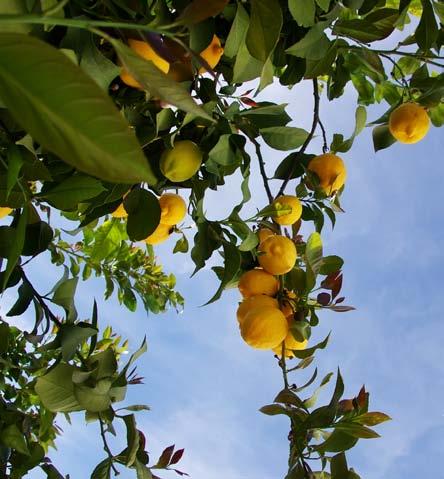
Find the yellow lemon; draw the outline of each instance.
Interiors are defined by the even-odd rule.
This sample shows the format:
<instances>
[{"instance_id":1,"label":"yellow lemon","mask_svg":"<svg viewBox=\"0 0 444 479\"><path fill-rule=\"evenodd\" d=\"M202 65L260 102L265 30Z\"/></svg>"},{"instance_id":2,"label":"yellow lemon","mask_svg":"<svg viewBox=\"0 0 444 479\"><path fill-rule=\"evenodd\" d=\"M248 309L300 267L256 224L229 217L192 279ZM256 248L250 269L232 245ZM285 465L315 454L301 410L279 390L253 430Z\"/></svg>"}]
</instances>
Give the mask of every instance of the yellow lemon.
<instances>
[{"instance_id":1,"label":"yellow lemon","mask_svg":"<svg viewBox=\"0 0 444 479\"><path fill-rule=\"evenodd\" d=\"M239 281L238 286L240 292L243 297L246 298L253 296L262 295L272 296L276 295L279 289L279 281L271 274L261 269L253 269L242 274Z\"/></svg>"},{"instance_id":2,"label":"yellow lemon","mask_svg":"<svg viewBox=\"0 0 444 479\"><path fill-rule=\"evenodd\" d=\"M394 138L396 138L400 143L410 144L417 143L426 136L430 128L430 119L425 108L418 104L411 102L402 104L398 107L390 114L389 123L389 129Z\"/></svg>"},{"instance_id":3,"label":"yellow lemon","mask_svg":"<svg viewBox=\"0 0 444 479\"><path fill-rule=\"evenodd\" d=\"M224 52L224 50L219 39L215 34L210 44L199 54L208 64L213 70L216 67L220 60ZM204 73L208 70L203 66L199 69L199 73Z\"/></svg>"},{"instance_id":4,"label":"yellow lemon","mask_svg":"<svg viewBox=\"0 0 444 479\"><path fill-rule=\"evenodd\" d=\"M290 358L295 357L291 350L300 350L305 349L308 342L307 340L302 341L298 341L294 336L290 328L294 321L293 316L287 316L287 320L289 329L284 341L285 349L285 357ZM276 347L271 350L280 357L282 353L282 343Z\"/></svg>"},{"instance_id":5,"label":"yellow lemon","mask_svg":"<svg viewBox=\"0 0 444 479\"><path fill-rule=\"evenodd\" d=\"M3 218L13 211L13 209L8 207L0 207L0 219Z\"/></svg>"},{"instance_id":6,"label":"yellow lemon","mask_svg":"<svg viewBox=\"0 0 444 479\"><path fill-rule=\"evenodd\" d=\"M176 141L173 148L165 150L161 156L160 167L162 174L172 182L181 182L190 179L199 169L201 165L203 157L202 153L198 146L193 142L189 140Z\"/></svg>"},{"instance_id":7,"label":"yellow lemon","mask_svg":"<svg viewBox=\"0 0 444 479\"><path fill-rule=\"evenodd\" d=\"M171 233L171 226L169 225L162 224L160 223L154 232L144 240L146 244L154 245L159 244L167 240Z\"/></svg>"},{"instance_id":8,"label":"yellow lemon","mask_svg":"<svg viewBox=\"0 0 444 479\"><path fill-rule=\"evenodd\" d=\"M237 319L240 324L245 317L248 312L255 308L260 307L268 307L279 308L278 301L274 298L263 294L255 296L251 296L243 300L239 306L236 313Z\"/></svg>"},{"instance_id":9,"label":"yellow lemon","mask_svg":"<svg viewBox=\"0 0 444 479\"><path fill-rule=\"evenodd\" d=\"M157 68L167 74L169 70L169 63L156 53L156 52L147 42L133 39L129 39L128 43L131 49L135 51L138 55L147 60L151 61ZM136 88L142 88L139 82L125 69L123 69L120 75L122 81L129 86Z\"/></svg>"},{"instance_id":10,"label":"yellow lemon","mask_svg":"<svg viewBox=\"0 0 444 479\"><path fill-rule=\"evenodd\" d=\"M315 157L308 163L308 170L316 174L319 180L319 187L328 195L330 195L342 188L345 182L347 174L345 165L342 159L336 155L331 153L327 153Z\"/></svg>"},{"instance_id":11,"label":"yellow lemon","mask_svg":"<svg viewBox=\"0 0 444 479\"><path fill-rule=\"evenodd\" d=\"M159 198L159 202L161 210L161 216L160 223L168 225L175 225L183 220L186 214L187 207L185 202L183 198L179 195L170 193L166 193Z\"/></svg>"},{"instance_id":12,"label":"yellow lemon","mask_svg":"<svg viewBox=\"0 0 444 479\"><path fill-rule=\"evenodd\" d=\"M274 221L280 225L291 225L295 223L300 219L302 212L302 204L296 196L286 195L282 195L274 200L273 204L276 208L278 212L276 216L273 217ZM290 207L291 211L287 213L279 213L279 207Z\"/></svg>"},{"instance_id":13,"label":"yellow lemon","mask_svg":"<svg viewBox=\"0 0 444 479\"><path fill-rule=\"evenodd\" d=\"M270 236L276 235L275 234L275 232L268 228L260 228L258 232L259 243L261 243Z\"/></svg>"},{"instance_id":14,"label":"yellow lemon","mask_svg":"<svg viewBox=\"0 0 444 479\"><path fill-rule=\"evenodd\" d=\"M128 214L125 209L124 207L124 203L122 202L111 214L113 217L118 218L124 218L128 216Z\"/></svg>"},{"instance_id":15,"label":"yellow lemon","mask_svg":"<svg viewBox=\"0 0 444 479\"><path fill-rule=\"evenodd\" d=\"M284 315L279 309L272 307L259 307L251 310L247 313L244 319L240 324L240 329L241 335L245 342L253 348L262 349L271 349L282 343L288 333L288 323Z\"/></svg>"},{"instance_id":16,"label":"yellow lemon","mask_svg":"<svg viewBox=\"0 0 444 479\"><path fill-rule=\"evenodd\" d=\"M266 239L260 244L258 260L264 270L273 275L282 275L290 271L294 267L297 257L297 252L293 241L281 235L274 235Z\"/></svg>"}]
</instances>

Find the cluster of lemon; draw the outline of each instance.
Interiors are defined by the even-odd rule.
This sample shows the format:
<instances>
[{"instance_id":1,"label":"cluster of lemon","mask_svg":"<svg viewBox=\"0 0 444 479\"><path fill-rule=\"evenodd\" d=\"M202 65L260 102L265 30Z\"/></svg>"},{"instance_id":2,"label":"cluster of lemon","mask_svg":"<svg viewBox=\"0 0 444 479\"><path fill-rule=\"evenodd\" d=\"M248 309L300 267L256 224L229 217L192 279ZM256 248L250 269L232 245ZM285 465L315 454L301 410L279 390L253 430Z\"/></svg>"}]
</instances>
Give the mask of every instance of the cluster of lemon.
<instances>
[{"instance_id":1,"label":"cluster of lemon","mask_svg":"<svg viewBox=\"0 0 444 479\"><path fill-rule=\"evenodd\" d=\"M183 198L179 195L171 193L166 193L159 197L159 202L161 210L161 215L160 222L155 231L144 240L145 243L152 245L157 245L167 240L171 234L175 226L183 220L186 214L187 207ZM116 218L126 218L128 214L125 209L123 202L112 212L112 216Z\"/></svg>"},{"instance_id":2,"label":"cluster of lemon","mask_svg":"<svg viewBox=\"0 0 444 479\"><path fill-rule=\"evenodd\" d=\"M192 64L190 55L184 50L173 44L168 44L167 46L177 59L176 61L171 64L159 55L148 42L133 39L129 39L128 44L137 54L146 60L150 61L160 70L176 81L181 81L190 80L194 77ZM208 65L212 69L216 67L222 57L224 50L218 37L214 35L210 43L199 55ZM142 89L140 83L124 68L120 75L121 80L127 85L136 88ZM199 68L199 73L205 73L208 69L203 66Z\"/></svg>"}]
</instances>

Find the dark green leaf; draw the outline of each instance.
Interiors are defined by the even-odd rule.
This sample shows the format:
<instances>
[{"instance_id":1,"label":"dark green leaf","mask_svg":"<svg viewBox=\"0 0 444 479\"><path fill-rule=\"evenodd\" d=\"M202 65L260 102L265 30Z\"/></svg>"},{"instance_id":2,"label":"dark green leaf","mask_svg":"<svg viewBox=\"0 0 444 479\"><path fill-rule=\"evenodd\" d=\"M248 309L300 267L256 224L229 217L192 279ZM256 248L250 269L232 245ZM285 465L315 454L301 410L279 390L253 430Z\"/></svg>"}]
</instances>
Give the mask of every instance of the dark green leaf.
<instances>
[{"instance_id":1,"label":"dark green leaf","mask_svg":"<svg viewBox=\"0 0 444 479\"><path fill-rule=\"evenodd\" d=\"M373 142L374 148L376 152L383 149L387 148L397 141L390 133L388 125L384 124L385 125L380 125L375 127L372 132L373 138Z\"/></svg>"},{"instance_id":2,"label":"dark green leaf","mask_svg":"<svg viewBox=\"0 0 444 479\"><path fill-rule=\"evenodd\" d=\"M63 359L67 361L71 360L74 356L77 350L85 340L94 335L97 334L97 329L91 327L87 323L79 324L62 324L58 333L60 339Z\"/></svg>"},{"instance_id":3,"label":"dark green leaf","mask_svg":"<svg viewBox=\"0 0 444 479\"><path fill-rule=\"evenodd\" d=\"M249 51L252 56L261 62L265 62L276 46L281 31L283 20L282 11L278 0L251 0L251 14L250 23L246 38L246 44Z\"/></svg>"},{"instance_id":4,"label":"dark green leaf","mask_svg":"<svg viewBox=\"0 0 444 479\"><path fill-rule=\"evenodd\" d=\"M334 140L331 145L331 150L334 152L345 152L349 151L353 144L355 137L361 133L364 128L366 124L367 116L365 107L361 106L358 106L355 113L355 127L354 131L352 135L348 140L336 142Z\"/></svg>"},{"instance_id":5,"label":"dark green leaf","mask_svg":"<svg viewBox=\"0 0 444 479\"><path fill-rule=\"evenodd\" d=\"M90 479L111 479L111 469L112 461L108 458L98 464L93 471Z\"/></svg>"},{"instance_id":6,"label":"dark green leaf","mask_svg":"<svg viewBox=\"0 0 444 479\"><path fill-rule=\"evenodd\" d=\"M199 23L208 18L216 15L220 13L225 7L229 0L192 0L185 8L178 17L177 22L181 24L188 25L193 25Z\"/></svg>"},{"instance_id":7,"label":"dark green leaf","mask_svg":"<svg viewBox=\"0 0 444 479\"><path fill-rule=\"evenodd\" d=\"M307 358L313 355L316 350L321 349L325 349L328 343L330 335L330 332L329 335L322 341L314 346L307 348L303 350L293 350L293 353L297 358L302 359Z\"/></svg>"},{"instance_id":8,"label":"dark green leaf","mask_svg":"<svg viewBox=\"0 0 444 479\"><path fill-rule=\"evenodd\" d=\"M421 0L423 9L420 21L417 28L415 32L415 38L420 48L425 51L430 49L434 44L438 36L439 30L435 17L432 5L430 0Z\"/></svg>"},{"instance_id":9,"label":"dark green leaf","mask_svg":"<svg viewBox=\"0 0 444 479\"><path fill-rule=\"evenodd\" d=\"M330 463L332 479L348 479L348 472L349 472L347 463L345 453L341 453L336 455L331 458L331 463Z\"/></svg>"},{"instance_id":10,"label":"dark green leaf","mask_svg":"<svg viewBox=\"0 0 444 479\"><path fill-rule=\"evenodd\" d=\"M68 163L80 170L108 181L133 183L143 181L153 184L156 180L133 134L109 98L97 84L77 67L62 53L42 41L30 36L4 32L0 37L0 85L1 97L15 119L31 134L34 139Z\"/></svg>"},{"instance_id":11,"label":"dark green leaf","mask_svg":"<svg viewBox=\"0 0 444 479\"><path fill-rule=\"evenodd\" d=\"M0 433L0 442L4 445L8 447L17 451L22 454L28 455L30 454L24 434L21 432L16 424L12 424L4 428Z\"/></svg>"},{"instance_id":12,"label":"dark green leaf","mask_svg":"<svg viewBox=\"0 0 444 479\"><path fill-rule=\"evenodd\" d=\"M249 22L249 18L248 14L242 4L238 3L236 15L225 43L224 50L224 54L229 58L235 57L238 53L240 48L243 43L247 33Z\"/></svg>"},{"instance_id":13,"label":"dark green leaf","mask_svg":"<svg viewBox=\"0 0 444 479\"><path fill-rule=\"evenodd\" d=\"M289 415L290 411L285 407L281 405L277 404L273 404L269 405L266 405L258 410L264 414L271 416L276 415Z\"/></svg>"},{"instance_id":14,"label":"dark green leaf","mask_svg":"<svg viewBox=\"0 0 444 479\"><path fill-rule=\"evenodd\" d=\"M56 304L64 308L66 312L68 321L74 321L77 317L77 313L74 302L74 297L78 281L78 278L71 278L66 280L59 284L55 290L51 301Z\"/></svg>"},{"instance_id":15,"label":"dark green leaf","mask_svg":"<svg viewBox=\"0 0 444 479\"><path fill-rule=\"evenodd\" d=\"M50 226L46 222L42 221L37 221L39 222L28 224L25 233L25 240L23 248L22 255L27 256L35 256L47 250L48 247L52 240L54 235L53 231Z\"/></svg>"},{"instance_id":16,"label":"dark green leaf","mask_svg":"<svg viewBox=\"0 0 444 479\"><path fill-rule=\"evenodd\" d=\"M324 31L329 25L329 22L319 22L308 31L304 37L286 50L288 54L303 58L306 58L314 60L318 60L324 57L326 51L329 47L330 43Z\"/></svg>"},{"instance_id":17,"label":"dark green leaf","mask_svg":"<svg viewBox=\"0 0 444 479\"><path fill-rule=\"evenodd\" d=\"M331 256L327 256L322 258L322 261L321 266L319 272L320 274L325 275L339 271L342 267L344 263L343 259L338 256L333 255Z\"/></svg>"},{"instance_id":18,"label":"dark green leaf","mask_svg":"<svg viewBox=\"0 0 444 479\"><path fill-rule=\"evenodd\" d=\"M131 191L124 199L124 207L128 214L127 225L127 232L130 239L134 241L138 241L143 240L153 233L159 224L161 213L160 205L156 196L152 193L144 189L137 188Z\"/></svg>"},{"instance_id":19,"label":"dark green leaf","mask_svg":"<svg viewBox=\"0 0 444 479\"><path fill-rule=\"evenodd\" d=\"M283 126L281 127L276 127L262 128L260 132L265 142L271 147L278 150L283 150L283 151L295 149L302 145L308 136L308 132L300 128Z\"/></svg>"},{"instance_id":20,"label":"dark green leaf","mask_svg":"<svg viewBox=\"0 0 444 479\"><path fill-rule=\"evenodd\" d=\"M288 4L290 12L293 17L299 25L304 27L308 27L313 25L315 21L315 13L316 9L315 0L289 0Z\"/></svg>"},{"instance_id":21,"label":"dark green leaf","mask_svg":"<svg viewBox=\"0 0 444 479\"><path fill-rule=\"evenodd\" d=\"M335 429L326 441L317 446L316 445L316 450L322 453L327 452L340 452L345 451L353 447L357 443L358 439L352 436L344 431Z\"/></svg>"},{"instance_id":22,"label":"dark green leaf","mask_svg":"<svg viewBox=\"0 0 444 479\"><path fill-rule=\"evenodd\" d=\"M19 316L25 312L28 308L34 296L33 290L32 289L27 282L23 282L18 291L19 296L16 302L8 312L6 316Z\"/></svg>"},{"instance_id":23,"label":"dark green leaf","mask_svg":"<svg viewBox=\"0 0 444 479\"><path fill-rule=\"evenodd\" d=\"M14 144L13 144L8 147L7 154L8 163L7 176L7 181L6 183L7 187L6 198L8 198L13 188L16 184L18 180L20 171L22 167L24 161L22 156L20 147Z\"/></svg>"},{"instance_id":24,"label":"dark green leaf","mask_svg":"<svg viewBox=\"0 0 444 479\"><path fill-rule=\"evenodd\" d=\"M134 414L122 416L122 418L126 426L127 445L127 449L126 458L125 462L128 467L134 464L134 462L136 459L137 452L139 449L139 435L138 431L136 427L136 423Z\"/></svg>"}]
</instances>

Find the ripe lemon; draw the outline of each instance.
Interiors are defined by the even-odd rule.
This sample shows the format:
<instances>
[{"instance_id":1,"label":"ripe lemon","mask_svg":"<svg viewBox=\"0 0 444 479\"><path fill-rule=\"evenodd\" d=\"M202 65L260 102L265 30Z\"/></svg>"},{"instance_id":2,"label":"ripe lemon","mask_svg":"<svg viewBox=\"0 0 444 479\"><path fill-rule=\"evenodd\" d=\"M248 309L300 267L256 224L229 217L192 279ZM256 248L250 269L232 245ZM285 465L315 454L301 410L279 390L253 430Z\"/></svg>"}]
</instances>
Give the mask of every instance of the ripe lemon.
<instances>
[{"instance_id":1,"label":"ripe lemon","mask_svg":"<svg viewBox=\"0 0 444 479\"><path fill-rule=\"evenodd\" d=\"M8 207L0 207L0 219L3 218L13 211L13 209Z\"/></svg>"},{"instance_id":2,"label":"ripe lemon","mask_svg":"<svg viewBox=\"0 0 444 479\"><path fill-rule=\"evenodd\" d=\"M331 153L327 153L315 157L308 163L308 170L316 174L319 180L319 187L328 195L332 194L343 186L345 182L347 174L345 165L342 159L336 155Z\"/></svg>"},{"instance_id":3,"label":"ripe lemon","mask_svg":"<svg viewBox=\"0 0 444 479\"><path fill-rule=\"evenodd\" d=\"M274 298L263 294L255 296L251 296L243 300L239 306L236 313L237 319L240 324L243 321L246 315L253 309L260 307L268 307L279 308L278 301Z\"/></svg>"},{"instance_id":4,"label":"ripe lemon","mask_svg":"<svg viewBox=\"0 0 444 479\"><path fill-rule=\"evenodd\" d=\"M241 335L245 342L253 348L262 349L271 349L282 343L288 333L288 323L284 315L279 309L272 307L259 307L251 310L247 313L244 319L240 324L240 329Z\"/></svg>"},{"instance_id":5,"label":"ripe lemon","mask_svg":"<svg viewBox=\"0 0 444 479\"><path fill-rule=\"evenodd\" d=\"M275 235L269 237L260 244L259 249L260 254L258 258L259 263L265 271L273 275L282 275L290 271L294 266L296 261L297 255L296 247L290 239L280 235Z\"/></svg>"},{"instance_id":6,"label":"ripe lemon","mask_svg":"<svg viewBox=\"0 0 444 479\"><path fill-rule=\"evenodd\" d=\"M190 179L199 169L201 165L203 156L198 146L193 142L189 140L184 140L180 141L177 141L172 149L165 150L161 157L160 164L161 173L172 182L181 182Z\"/></svg>"},{"instance_id":7,"label":"ripe lemon","mask_svg":"<svg viewBox=\"0 0 444 479\"><path fill-rule=\"evenodd\" d=\"M167 74L169 70L169 63L156 53L154 49L147 42L133 39L129 39L128 43L131 49L135 51L138 55L147 60L151 61L157 68ZM127 85L136 88L143 88L137 80L125 69L123 69L120 75L121 80Z\"/></svg>"},{"instance_id":8,"label":"ripe lemon","mask_svg":"<svg viewBox=\"0 0 444 479\"><path fill-rule=\"evenodd\" d=\"M111 214L113 217L118 218L124 218L128 216L128 214L125 209L124 207L124 203L122 202Z\"/></svg>"},{"instance_id":9,"label":"ripe lemon","mask_svg":"<svg viewBox=\"0 0 444 479\"><path fill-rule=\"evenodd\" d=\"M307 340L302 341L298 341L294 336L290 328L294 320L292 316L287 316L287 320L289 329L284 341L285 347L285 357L290 358L295 357L291 350L300 350L305 349L308 342ZM271 350L280 357L282 353L282 343L276 347Z\"/></svg>"},{"instance_id":10,"label":"ripe lemon","mask_svg":"<svg viewBox=\"0 0 444 479\"><path fill-rule=\"evenodd\" d=\"M175 225L183 220L186 214L187 207L185 202L183 198L179 195L170 193L167 193L162 195L159 199L160 206L161 210L161 216L160 223L167 225Z\"/></svg>"},{"instance_id":11,"label":"ripe lemon","mask_svg":"<svg viewBox=\"0 0 444 479\"><path fill-rule=\"evenodd\" d=\"M291 225L295 223L300 219L302 212L302 204L296 196L286 195L282 195L274 200L273 204L276 208L278 212L274 217L274 221L280 225ZM291 207L291 211L288 213L279 213L279 208L284 206Z\"/></svg>"},{"instance_id":12,"label":"ripe lemon","mask_svg":"<svg viewBox=\"0 0 444 479\"><path fill-rule=\"evenodd\" d=\"M259 243L261 243L270 236L276 235L275 234L275 232L268 228L260 228L258 232Z\"/></svg>"},{"instance_id":13,"label":"ripe lemon","mask_svg":"<svg viewBox=\"0 0 444 479\"><path fill-rule=\"evenodd\" d=\"M144 240L146 244L154 245L159 244L167 240L171 233L171 226L160 223L154 232Z\"/></svg>"},{"instance_id":14,"label":"ripe lemon","mask_svg":"<svg viewBox=\"0 0 444 479\"><path fill-rule=\"evenodd\" d=\"M199 54L208 64L213 70L216 67L220 60L224 52L224 50L219 39L215 34L210 44ZM199 73L204 73L208 70L203 66L199 69Z\"/></svg>"},{"instance_id":15,"label":"ripe lemon","mask_svg":"<svg viewBox=\"0 0 444 479\"><path fill-rule=\"evenodd\" d=\"M253 296L262 295L272 296L276 295L279 289L279 281L271 274L261 269L253 269L242 274L239 281L238 286L240 292L243 297L246 298Z\"/></svg>"},{"instance_id":16,"label":"ripe lemon","mask_svg":"<svg viewBox=\"0 0 444 479\"><path fill-rule=\"evenodd\" d=\"M389 119L389 129L394 138L396 138L400 143L411 144L416 143L425 137L429 130L430 126L430 119L425 108L418 104L412 102L408 102L401 105L392 112Z\"/></svg>"}]
</instances>

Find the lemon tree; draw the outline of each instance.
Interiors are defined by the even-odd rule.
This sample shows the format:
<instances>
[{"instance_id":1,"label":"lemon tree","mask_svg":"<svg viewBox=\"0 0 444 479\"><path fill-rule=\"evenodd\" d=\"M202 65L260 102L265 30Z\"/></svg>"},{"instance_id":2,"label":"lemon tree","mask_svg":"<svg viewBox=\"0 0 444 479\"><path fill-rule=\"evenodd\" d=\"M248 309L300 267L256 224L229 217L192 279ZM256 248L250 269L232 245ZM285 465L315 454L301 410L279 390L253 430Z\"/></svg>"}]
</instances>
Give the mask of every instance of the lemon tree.
<instances>
[{"instance_id":1,"label":"lemon tree","mask_svg":"<svg viewBox=\"0 0 444 479\"><path fill-rule=\"evenodd\" d=\"M282 390L260 411L268 416L283 415L290 422L281 446L289 451L287 479L359 478L347 462L346 452L362 439L378 437L373 427L390 419L385 413L369 410L369 393L362 389L354 398L344 399L344 383L339 369L329 403L317 407L318 393L334 376L329 372L317 385L317 368L308 383L295 388L292 378L311 365L318 350L326 349L330 338L314 339L322 310L344 313L351 310L341 295L343 258L324 254L321 234L328 221L333 226L342 213L341 194L347 186L347 163L352 160L354 139L366 128L371 128L375 152L396 143L426 142L429 128L444 125L443 4L437 0L158 0L151 2L112 0L8 0L0 2L0 290L14 296L15 302L0 322L0 477L21 478L37 468L50 479L75 476L75 471L58 471L50 459L61 433L57 423L60 415L81 417L98 425L101 455L90 478L107 479L124 471L125 477L156 478L166 470L185 475L178 465L184 451L168 445L158 459L151 456L136 417L149 406L126 404L127 391L142 382L134 366L146 349L146 341L125 361L128 343L106 324L101 312L102 303L114 295L127 313L142 308L155 315L171 308L182 309L185 301L175 287L175 277L157 263L157 245L163 243L177 254L190 254L197 273L218 257L220 264L212 268L221 283L208 302L217 301L228 287L239 287L239 304L233 324L246 344L269 356L283 382ZM312 90L313 108L304 115L312 120L307 130L266 92L272 83L292 88L305 83ZM347 90L356 92L355 129L350 136L323 121L322 102L334 102ZM231 214L217 222L203 205L210 192L216 194L227 183L241 191L241 202L222 197ZM80 318L76 307L78 283L94 277L102 281L104 298L90 299L90 315ZM38 257L61 277L48 294L42 292L27 266ZM268 204L257 204L249 188L253 161L257 166ZM30 332L13 325L11 319L31 314L35 321ZM115 451L108 437L123 433L124 449ZM367 106L380 103L383 115L368 119ZM273 165L262 152L265 145L280 159ZM255 216L245 214L246 204L254 204Z\"/></svg>"}]
</instances>

